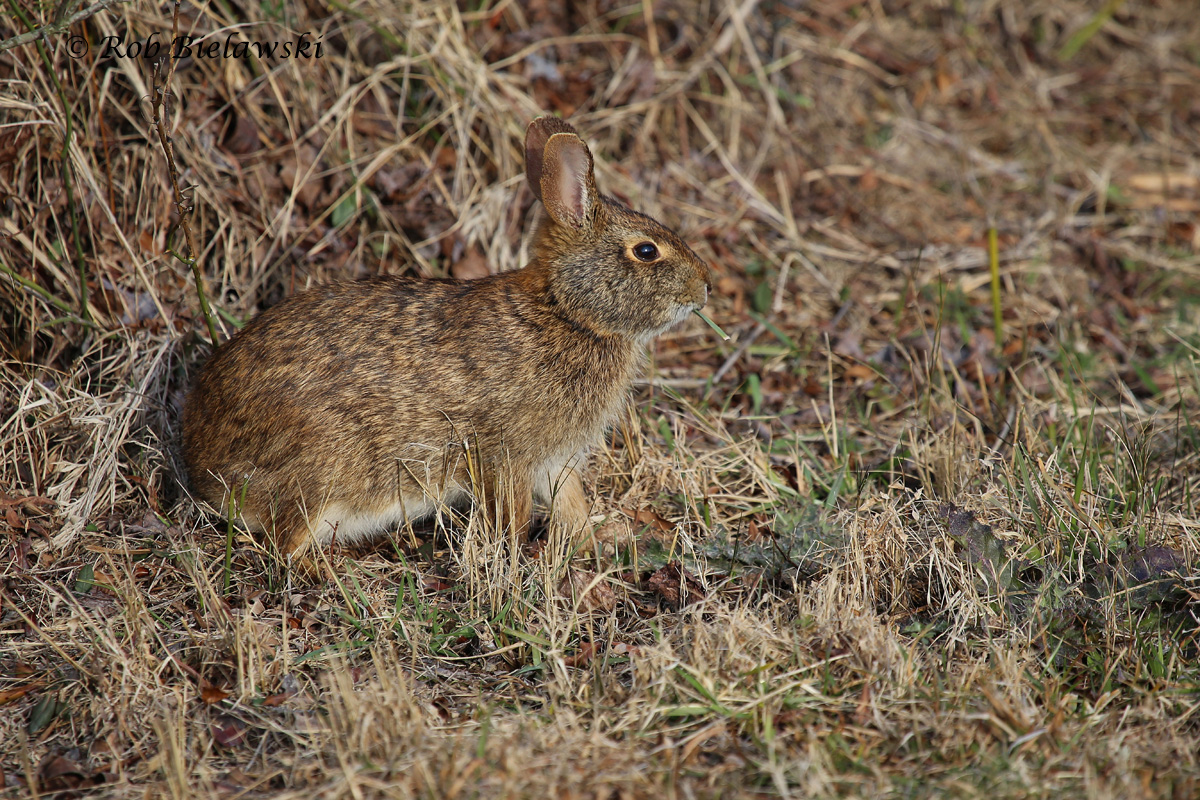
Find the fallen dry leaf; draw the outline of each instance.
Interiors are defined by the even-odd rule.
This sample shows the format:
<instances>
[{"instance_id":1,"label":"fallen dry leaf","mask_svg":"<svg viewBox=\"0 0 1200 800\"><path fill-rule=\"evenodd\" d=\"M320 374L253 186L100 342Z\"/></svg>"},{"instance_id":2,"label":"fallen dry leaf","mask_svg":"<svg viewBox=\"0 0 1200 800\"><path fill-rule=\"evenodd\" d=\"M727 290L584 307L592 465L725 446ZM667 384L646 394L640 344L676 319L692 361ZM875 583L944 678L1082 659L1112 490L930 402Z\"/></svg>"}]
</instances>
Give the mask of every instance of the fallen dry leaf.
<instances>
[{"instance_id":1,"label":"fallen dry leaf","mask_svg":"<svg viewBox=\"0 0 1200 800\"><path fill-rule=\"evenodd\" d=\"M208 705L212 705L223 701L229 697L229 693L207 682L202 682L200 692L202 702Z\"/></svg>"},{"instance_id":2,"label":"fallen dry leaf","mask_svg":"<svg viewBox=\"0 0 1200 800\"><path fill-rule=\"evenodd\" d=\"M647 581L648 588L673 607L678 608L700 601L705 597L705 590L696 577L689 572L677 561L672 561L654 573Z\"/></svg>"},{"instance_id":3,"label":"fallen dry leaf","mask_svg":"<svg viewBox=\"0 0 1200 800\"><path fill-rule=\"evenodd\" d=\"M569 569L558 588L560 595L576 603L580 612L611 611L616 605L617 597L607 579L597 579L596 573L586 570Z\"/></svg>"},{"instance_id":4,"label":"fallen dry leaf","mask_svg":"<svg viewBox=\"0 0 1200 800\"><path fill-rule=\"evenodd\" d=\"M0 690L0 706L9 703L21 698L30 691L40 688L45 685L45 680L38 680L29 683Z\"/></svg>"},{"instance_id":5,"label":"fallen dry leaf","mask_svg":"<svg viewBox=\"0 0 1200 800\"><path fill-rule=\"evenodd\" d=\"M86 790L104 784L109 778L103 773L89 772L75 762L60 755L49 755L41 763L38 770L40 789L45 793L51 794L58 798L80 797Z\"/></svg>"},{"instance_id":6,"label":"fallen dry leaf","mask_svg":"<svg viewBox=\"0 0 1200 800\"><path fill-rule=\"evenodd\" d=\"M876 372L870 367L864 364L854 364L846 369L843 374L846 378L853 380L866 380L876 377Z\"/></svg>"},{"instance_id":7,"label":"fallen dry leaf","mask_svg":"<svg viewBox=\"0 0 1200 800\"><path fill-rule=\"evenodd\" d=\"M858 725L866 725L870 723L873 718L872 711L872 694L869 681L863 683L863 685L858 704L855 713L855 720Z\"/></svg>"},{"instance_id":8,"label":"fallen dry leaf","mask_svg":"<svg viewBox=\"0 0 1200 800\"><path fill-rule=\"evenodd\" d=\"M648 526L652 531L663 533L671 531L672 527L668 520L664 518L652 509L644 508L635 510L624 508L620 508L622 512L633 518L636 527L644 527Z\"/></svg>"},{"instance_id":9,"label":"fallen dry leaf","mask_svg":"<svg viewBox=\"0 0 1200 800\"><path fill-rule=\"evenodd\" d=\"M235 718L223 715L217 720L213 722L210 729L214 740L219 746L226 748L238 747L245 743L247 731L245 723Z\"/></svg>"},{"instance_id":10,"label":"fallen dry leaf","mask_svg":"<svg viewBox=\"0 0 1200 800\"><path fill-rule=\"evenodd\" d=\"M641 651L640 647L623 642L617 642L612 646L610 651L614 654L618 655L635 656L639 655Z\"/></svg>"},{"instance_id":11,"label":"fallen dry leaf","mask_svg":"<svg viewBox=\"0 0 1200 800\"><path fill-rule=\"evenodd\" d=\"M452 590L455 585L435 576L425 576L422 580L422 587L425 591L434 592L442 592Z\"/></svg>"},{"instance_id":12,"label":"fallen dry leaf","mask_svg":"<svg viewBox=\"0 0 1200 800\"><path fill-rule=\"evenodd\" d=\"M566 666L575 667L585 666L591 662L597 653L598 647L595 642L586 641L581 642L576 653L569 656L564 657L563 661Z\"/></svg>"}]
</instances>

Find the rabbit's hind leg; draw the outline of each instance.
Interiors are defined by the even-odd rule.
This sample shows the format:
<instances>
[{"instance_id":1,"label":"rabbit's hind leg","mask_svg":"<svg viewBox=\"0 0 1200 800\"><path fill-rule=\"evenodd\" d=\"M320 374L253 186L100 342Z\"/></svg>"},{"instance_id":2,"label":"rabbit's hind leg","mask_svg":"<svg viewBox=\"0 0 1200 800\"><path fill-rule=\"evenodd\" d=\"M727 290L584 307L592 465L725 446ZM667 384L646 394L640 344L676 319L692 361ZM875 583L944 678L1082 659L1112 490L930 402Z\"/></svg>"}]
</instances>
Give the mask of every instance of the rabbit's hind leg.
<instances>
[{"instance_id":1,"label":"rabbit's hind leg","mask_svg":"<svg viewBox=\"0 0 1200 800\"><path fill-rule=\"evenodd\" d=\"M488 493L483 504L489 523L498 525L500 531L508 532L522 542L527 541L532 521L533 501L533 490L532 483L527 476L522 476L509 469L496 475L487 484Z\"/></svg>"}]
</instances>

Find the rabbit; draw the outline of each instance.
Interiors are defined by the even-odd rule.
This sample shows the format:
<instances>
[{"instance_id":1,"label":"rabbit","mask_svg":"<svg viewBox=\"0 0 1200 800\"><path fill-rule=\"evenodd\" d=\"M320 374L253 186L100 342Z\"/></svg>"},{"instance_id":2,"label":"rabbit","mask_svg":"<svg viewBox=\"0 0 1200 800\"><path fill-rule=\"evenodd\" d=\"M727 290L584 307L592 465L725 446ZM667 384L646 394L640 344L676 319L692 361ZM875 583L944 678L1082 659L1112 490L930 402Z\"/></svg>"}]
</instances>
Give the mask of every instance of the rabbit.
<instances>
[{"instance_id":1,"label":"rabbit","mask_svg":"<svg viewBox=\"0 0 1200 800\"><path fill-rule=\"evenodd\" d=\"M213 353L184 402L181 449L192 488L199 497L236 517L285 557L312 547L363 540L451 505L473 502L520 542L527 538L535 498L550 507L550 520L576 536L588 525L591 506L580 478L587 453L622 409L651 339L706 305L711 286L709 266L663 224L597 192L591 152L570 123L547 115L531 121L525 136L526 179L547 212L532 242L531 262L517 270L470 281L386 276L321 285L292 296L263 312Z\"/></svg>"}]
</instances>

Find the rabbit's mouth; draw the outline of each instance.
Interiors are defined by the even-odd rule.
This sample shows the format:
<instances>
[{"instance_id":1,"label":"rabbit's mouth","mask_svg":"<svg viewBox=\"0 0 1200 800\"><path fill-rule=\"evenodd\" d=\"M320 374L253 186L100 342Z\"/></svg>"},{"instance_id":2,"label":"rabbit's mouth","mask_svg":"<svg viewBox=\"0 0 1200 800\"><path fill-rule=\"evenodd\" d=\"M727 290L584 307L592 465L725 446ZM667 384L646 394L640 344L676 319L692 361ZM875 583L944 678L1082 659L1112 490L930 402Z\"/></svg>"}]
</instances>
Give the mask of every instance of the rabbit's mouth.
<instances>
[{"instance_id":1,"label":"rabbit's mouth","mask_svg":"<svg viewBox=\"0 0 1200 800\"><path fill-rule=\"evenodd\" d=\"M678 304L674 312L672 321L666 326L669 328L682 322L695 312L704 308L707 303L709 288L707 282L700 290L700 297L687 302Z\"/></svg>"},{"instance_id":2,"label":"rabbit's mouth","mask_svg":"<svg viewBox=\"0 0 1200 800\"><path fill-rule=\"evenodd\" d=\"M682 304L675 314L675 321L671 324L676 324L685 320L689 316L705 307L711 290L707 280L700 290L700 297L688 303Z\"/></svg>"}]
</instances>

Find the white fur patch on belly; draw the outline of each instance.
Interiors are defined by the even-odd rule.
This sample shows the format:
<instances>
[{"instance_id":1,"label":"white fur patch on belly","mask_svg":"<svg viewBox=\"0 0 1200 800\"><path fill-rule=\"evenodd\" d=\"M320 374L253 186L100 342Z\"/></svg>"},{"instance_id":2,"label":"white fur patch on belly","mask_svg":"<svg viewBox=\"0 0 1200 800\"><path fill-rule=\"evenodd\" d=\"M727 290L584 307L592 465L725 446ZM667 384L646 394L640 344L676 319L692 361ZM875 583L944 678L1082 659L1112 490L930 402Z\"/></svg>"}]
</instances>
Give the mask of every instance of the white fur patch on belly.
<instances>
[{"instance_id":1,"label":"white fur patch on belly","mask_svg":"<svg viewBox=\"0 0 1200 800\"><path fill-rule=\"evenodd\" d=\"M432 515L437 509L456 504L469 496L460 489L449 489L441 500L423 494L406 497L386 505L370 508L354 507L344 503L331 503L324 508L319 518L310 522L313 539L319 546L327 546L334 542L338 544L351 544L375 538L389 530L410 520L414 521Z\"/></svg>"}]
</instances>

